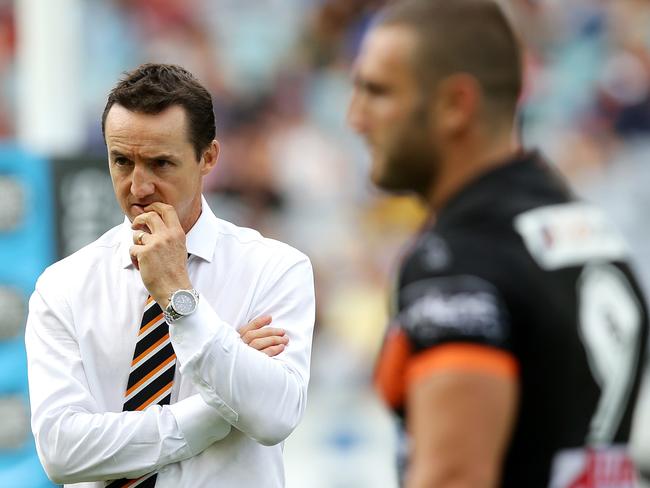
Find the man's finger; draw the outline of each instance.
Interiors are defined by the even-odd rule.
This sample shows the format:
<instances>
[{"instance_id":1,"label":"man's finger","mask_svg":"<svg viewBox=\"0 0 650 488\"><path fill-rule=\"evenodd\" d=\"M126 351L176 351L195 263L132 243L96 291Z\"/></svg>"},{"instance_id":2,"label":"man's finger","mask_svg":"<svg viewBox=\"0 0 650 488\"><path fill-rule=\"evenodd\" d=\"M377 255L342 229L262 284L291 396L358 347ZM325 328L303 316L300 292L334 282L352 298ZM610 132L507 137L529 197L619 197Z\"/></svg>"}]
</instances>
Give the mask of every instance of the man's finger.
<instances>
[{"instance_id":1,"label":"man's finger","mask_svg":"<svg viewBox=\"0 0 650 488\"><path fill-rule=\"evenodd\" d=\"M162 230L166 227L164 222L159 215L155 212L145 212L135 217L132 223L132 229L148 230L152 233L160 232Z\"/></svg>"},{"instance_id":2,"label":"man's finger","mask_svg":"<svg viewBox=\"0 0 650 488\"><path fill-rule=\"evenodd\" d=\"M246 343L249 344L254 340L266 337L276 336L281 337L287 333L283 329L275 328L271 328L265 327L263 328L254 330L250 330L241 335L242 340Z\"/></svg>"},{"instance_id":3,"label":"man's finger","mask_svg":"<svg viewBox=\"0 0 650 488\"><path fill-rule=\"evenodd\" d=\"M248 332L252 330L258 329L265 326L270 324L272 321L272 316L262 316L254 319L245 326L239 330L241 336Z\"/></svg>"},{"instance_id":4,"label":"man's finger","mask_svg":"<svg viewBox=\"0 0 650 488\"><path fill-rule=\"evenodd\" d=\"M288 342L288 338L285 336L270 336L268 337L258 338L250 342L249 346L253 348L261 351L269 347L282 344L286 345Z\"/></svg>"},{"instance_id":5,"label":"man's finger","mask_svg":"<svg viewBox=\"0 0 650 488\"><path fill-rule=\"evenodd\" d=\"M180 221L178 217L177 213L173 206L159 202L154 202L143 209L146 211L152 211L159 215L163 222L168 226L176 226L181 227Z\"/></svg>"},{"instance_id":6,"label":"man's finger","mask_svg":"<svg viewBox=\"0 0 650 488\"><path fill-rule=\"evenodd\" d=\"M141 246L145 244L144 240L146 238L145 237L149 235L149 233L143 230L138 230L133 233L133 244Z\"/></svg>"},{"instance_id":7,"label":"man's finger","mask_svg":"<svg viewBox=\"0 0 650 488\"><path fill-rule=\"evenodd\" d=\"M132 264L136 267L135 268L139 270L139 266L138 257L137 252L138 254L138 249L136 248L140 247L135 245L129 248L129 252Z\"/></svg>"},{"instance_id":8,"label":"man's finger","mask_svg":"<svg viewBox=\"0 0 650 488\"><path fill-rule=\"evenodd\" d=\"M272 346L266 348L261 351L263 353L270 357L272 357L276 356L282 352L283 352L286 346L285 344L280 344Z\"/></svg>"}]
</instances>

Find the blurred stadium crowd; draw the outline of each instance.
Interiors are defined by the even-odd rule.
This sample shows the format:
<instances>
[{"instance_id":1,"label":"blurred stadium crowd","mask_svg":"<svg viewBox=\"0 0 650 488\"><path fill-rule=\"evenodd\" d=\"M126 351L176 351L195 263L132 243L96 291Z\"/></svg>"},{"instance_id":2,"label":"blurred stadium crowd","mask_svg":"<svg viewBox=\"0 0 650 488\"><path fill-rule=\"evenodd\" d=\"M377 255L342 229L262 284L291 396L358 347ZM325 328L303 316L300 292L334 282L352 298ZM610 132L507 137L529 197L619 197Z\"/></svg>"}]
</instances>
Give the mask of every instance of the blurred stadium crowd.
<instances>
[{"instance_id":1,"label":"blurred stadium crowd","mask_svg":"<svg viewBox=\"0 0 650 488\"><path fill-rule=\"evenodd\" d=\"M369 389L373 358L381 340L388 309L387 298L396 256L424 218L424 210L410 198L388 198L373 191L367 182L367 161L362 146L345 125L345 109L350 90L350 72L362 32L383 0L84 0L83 5L83 107L86 124L84 147L70 150L75 157L103 158L105 149L99 121L108 91L122 72L147 61L179 63L196 74L213 95L222 156L205 189L216 215L292 244L308 254L315 265L318 307L310 403L305 421L286 446L289 487L329 488L393 486L392 428ZM650 169L646 162L650 146L650 3L646 0L513 0L505 2L526 44L526 86L522 101L521 128L525 146L541 146L544 152L584 195L599 202L613 215L632 243L647 288L650 284L650 233L644 218L650 207ZM16 140L17 43L16 0L0 0L0 140Z\"/></svg>"}]
</instances>

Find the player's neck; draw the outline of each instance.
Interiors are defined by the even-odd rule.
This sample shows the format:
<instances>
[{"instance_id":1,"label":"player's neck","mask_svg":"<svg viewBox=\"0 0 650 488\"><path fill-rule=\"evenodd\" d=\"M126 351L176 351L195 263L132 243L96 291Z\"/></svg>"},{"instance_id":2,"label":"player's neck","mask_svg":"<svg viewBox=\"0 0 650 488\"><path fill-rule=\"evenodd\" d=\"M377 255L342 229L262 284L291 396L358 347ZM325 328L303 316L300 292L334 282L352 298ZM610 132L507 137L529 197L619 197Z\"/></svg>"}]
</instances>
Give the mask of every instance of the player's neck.
<instances>
[{"instance_id":1,"label":"player's neck","mask_svg":"<svg viewBox=\"0 0 650 488\"><path fill-rule=\"evenodd\" d=\"M449 200L471 182L490 170L508 163L519 148L518 144L515 140L509 128L489 137L476 136L452 145L441 162L439 173L427 196L428 204L432 211L436 212L446 205Z\"/></svg>"}]
</instances>

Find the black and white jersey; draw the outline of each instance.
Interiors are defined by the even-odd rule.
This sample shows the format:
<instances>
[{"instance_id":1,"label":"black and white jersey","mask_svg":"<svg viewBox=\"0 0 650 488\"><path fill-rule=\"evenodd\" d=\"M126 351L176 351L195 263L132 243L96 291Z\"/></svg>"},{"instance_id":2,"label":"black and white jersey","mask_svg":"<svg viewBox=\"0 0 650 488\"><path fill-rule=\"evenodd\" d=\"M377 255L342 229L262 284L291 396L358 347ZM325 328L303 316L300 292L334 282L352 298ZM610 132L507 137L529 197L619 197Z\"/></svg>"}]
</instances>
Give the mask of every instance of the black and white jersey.
<instances>
[{"instance_id":1,"label":"black and white jersey","mask_svg":"<svg viewBox=\"0 0 650 488\"><path fill-rule=\"evenodd\" d=\"M563 182L536 153L519 155L512 161L477 178L457 194L425 229L403 261L399 275L395 314L378 363L376 383L387 402L401 415L409 415L404 410L404 394L411 383L437 370L473 370L514 377L520 384L520 400L515 427L502 470L503 488L569 488L590 487L633 488L635 473L626 451L635 400L638 392L648 332L648 316L643 296L628 264L625 243L598 209L574 198Z\"/></svg>"}]
</instances>

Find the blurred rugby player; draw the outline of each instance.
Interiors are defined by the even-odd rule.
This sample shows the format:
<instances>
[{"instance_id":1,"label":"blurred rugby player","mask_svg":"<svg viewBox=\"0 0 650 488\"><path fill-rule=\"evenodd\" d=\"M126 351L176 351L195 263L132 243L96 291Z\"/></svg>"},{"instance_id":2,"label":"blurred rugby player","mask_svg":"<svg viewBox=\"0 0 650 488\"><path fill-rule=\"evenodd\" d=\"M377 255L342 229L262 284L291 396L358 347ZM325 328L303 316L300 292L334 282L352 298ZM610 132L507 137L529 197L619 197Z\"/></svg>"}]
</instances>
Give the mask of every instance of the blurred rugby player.
<instances>
[{"instance_id":1,"label":"blurred rugby player","mask_svg":"<svg viewBox=\"0 0 650 488\"><path fill-rule=\"evenodd\" d=\"M583 487L633 488L637 475L627 450L633 408L637 396L648 330L647 308L627 260L625 245L598 209L576 200L561 178L551 170L539 153L523 151L515 142L514 121L521 84L521 55L515 33L497 4L489 0L404 0L383 9L365 37L355 71L355 87L348 114L351 125L366 140L372 159L371 181L390 192L414 192L427 202L432 216L400 266L395 313L377 365L376 384L387 403L401 416L408 441L403 484L409 488L442 487L574 488Z\"/></svg>"}]
</instances>

